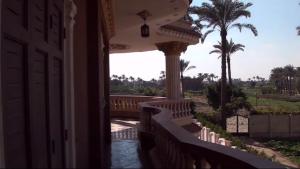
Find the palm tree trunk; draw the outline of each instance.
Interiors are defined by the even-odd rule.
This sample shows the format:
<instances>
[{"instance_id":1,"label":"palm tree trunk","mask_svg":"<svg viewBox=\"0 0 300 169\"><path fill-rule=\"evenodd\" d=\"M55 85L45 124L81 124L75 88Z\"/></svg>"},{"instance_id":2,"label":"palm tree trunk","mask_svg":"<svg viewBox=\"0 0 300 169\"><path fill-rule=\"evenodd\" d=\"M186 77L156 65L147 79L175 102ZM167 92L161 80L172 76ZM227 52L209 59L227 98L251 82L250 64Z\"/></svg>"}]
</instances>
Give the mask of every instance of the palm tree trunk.
<instances>
[{"instance_id":1,"label":"palm tree trunk","mask_svg":"<svg viewBox=\"0 0 300 169\"><path fill-rule=\"evenodd\" d=\"M292 77L290 75L289 80L289 94L291 97L292 93Z\"/></svg>"},{"instance_id":2,"label":"palm tree trunk","mask_svg":"<svg viewBox=\"0 0 300 169\"><path fill-rule=\"evenodd\" d=\"M289 81L287 76L286 78L285 84L286 88L286 92L290 92L289 91ZM288 93L284 93L286 94Z\"/></svg>"},{"instance_id":3,"label":"palm tree trunk","mask_svg":"<svg viewBox=\"0 0 300 169\"><path fill-rule=\"evenodd\" d=\"M231 63L230 56L227 56L227 60L228 70L228 75L230 87L232 87L232 83L231 72Z\"/></svg>"},{"instance_id":4,"label":"palm tree trunk","mask_svg":"<svg viewBox=\"0 0 300 169\"><path fill-rule=\"evenodd\" d=\"M184 84L183 80L184 82L183 72L181 72L180 75L181 82L181 86L182 90L181 88L182 92L182 97L184 98L185 97L184 92Z\"/></svg>"},{"instance_id":5,"label":"palm tree trunk","mask_svg":"<svg viewBox=\"0 0 300 169\"><path fill-rule=\"evenodd\" d=\"M223 30L221 30L222 48L222 56L221 67L222 71L221 76L221 109L222 125L223 129L226 129L226 116L225 107L227 102L226 99L226 92L227 94L226 87L227 80L226 77L226 63L227 45L227 32L224 28Z\"/></svg>"}]
</instances>

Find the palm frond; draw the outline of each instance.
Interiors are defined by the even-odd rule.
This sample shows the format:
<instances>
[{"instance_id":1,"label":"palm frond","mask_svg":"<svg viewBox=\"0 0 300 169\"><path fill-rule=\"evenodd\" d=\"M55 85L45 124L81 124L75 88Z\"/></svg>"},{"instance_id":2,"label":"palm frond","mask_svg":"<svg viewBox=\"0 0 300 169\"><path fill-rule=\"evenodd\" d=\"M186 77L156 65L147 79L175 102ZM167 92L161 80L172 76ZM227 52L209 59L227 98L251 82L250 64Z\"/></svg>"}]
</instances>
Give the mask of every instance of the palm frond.
<instances>
[{"instance_id":1,"label":"palm frond","mask_svg":"<svg viewBox=\"0 0 300 169\"><path fill-rule=\"evenodd\" d=\"M191 61L187 61L183 59L181 59L180 62L180 70L181 72L185 72L191 69L197 68L194 66L189 66L190 62Z\"/></svg>"},{"instance_id":2,"label":"palm frond","mask_svg":"<svg viewBox=\"0 0 300 169\"><path fill-rule=\"evenodd\" d=\"M210 30L209 30L203 34L201 38L201 42L204 43L205 40L210 33L214 32L214 29Z\"/></svg>"},{"instance_id":3,"label":"palm frond","mask_svg":"<svg viewBox=\"0 0 300 169\"><path fill-rule=\"evenodd\" d=\"M214 45L212 46L218 50L222 51L222 43L221 45L220 41L218 45Z\"/></svg>"},{"instance_id":4,"label":"palm frond","mask_svg":"<svg viewBox=\"0 0 300 169\"><path fill-rule=\"evenodd\" d=\"M185 70L187 71L193 69L197 68L195 67L197 66L190 66Z\"/></svg>"},{"instance_id":5,"label":"palm frond","mask_svg":"<svg viewBox=\"0 0 300 169\"><path fill-rule=\"evenodd\" d=\"M201 41L203 44L208 35L216 30L221 31L227 31L232 28L238 28L241 32L243 28L244 29L250 29L255 36L257 36L258 32L256 28L251 24L237 23L236 22L239 18L244 17L248 18L251 17L251 12L247 9L253 5L252 3L246 3L239 0L209 0L209 2L204 2L200 7L194 6L189 8L188 13L191 15L196 15L198 19L194 19L194 25L199 28L198 30L200 33L203 29L207 29L208 31L202 34ZM239 50L243 51L245 47L237 44L233 50ZM299 36L300 34L300 27L299 29Z\"/></svg>"},{"instance_id":6,"label":"palm frond","mask_svg":"<svg viewBox=\"0 0 300 169\"><path fill-rule=\"evenodd\" d=\"M244 51L245 45L239 44L240 43L236 44L232 41L232 38L229 43L227 41L228 55L230 58L230 55L238 51Z\"/></svg>"},{"instance_id":7,"label":"palm frond","mask_svg":"<svg viewBox=\"0 0 300 169\"><path fill-rule=\"evenodd\" d=\"M212 54L216 53L217 54L221 54L223 52L219 50L214 50L212 51L208 54Z\"/></svg>"},{"instance_id":8,"label":"palm frond","mask_svg":"<svg viewBox=\"0 0 300 169\"><path fill-rule=\"evenodd\" d=\"M245 24L238 23L234 24L230 27L233 28L238 28L240 32L241 32L243 28L250 29L255 36L258 36L258 32L256 28L256 27L251 24Z\"/></svg>"}]
</instances>

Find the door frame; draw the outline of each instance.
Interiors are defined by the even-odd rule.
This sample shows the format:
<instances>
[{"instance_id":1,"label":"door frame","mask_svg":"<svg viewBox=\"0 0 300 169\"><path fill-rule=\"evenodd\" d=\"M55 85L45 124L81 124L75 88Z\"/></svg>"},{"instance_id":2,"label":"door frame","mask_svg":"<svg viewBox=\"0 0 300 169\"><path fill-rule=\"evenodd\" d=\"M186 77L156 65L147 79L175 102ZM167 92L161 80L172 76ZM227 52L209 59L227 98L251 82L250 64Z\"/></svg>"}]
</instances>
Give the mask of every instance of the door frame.
<instances>
[{"instance_id":1,"label":"door frame","mask_svg":"<svg viewBox=\"0 0 300 169\"><path fill-rule=\"evenodd\" d=\"M1 58L0 60L0 168L5 168L5 161L4 144L4 140L3 117L3 112L2 95L2 74L1 69L2 71L1 64ZM0 0L0 57L2 54L2 0Z\"/></svg>"},{"instance_id":2,"label":"door frame","mask_svg":"<svg viewBox=\"0 0 300 169\"><path fill-rule=\"evenodd\" d=\"M76 140L75 127L75 105L74 72L74 31L75 17L77 13L77 8L73 0L64 0L64 27L65 31L64 48L64 71L63 69L64 77L64 87L63 85L64 91L64 126L65 132L65 137L68 138L64 140L65 155L64 153L65 159L65 167L70 168L76 168L76 143L75 138Z\"/></svg>"}]
</instances>

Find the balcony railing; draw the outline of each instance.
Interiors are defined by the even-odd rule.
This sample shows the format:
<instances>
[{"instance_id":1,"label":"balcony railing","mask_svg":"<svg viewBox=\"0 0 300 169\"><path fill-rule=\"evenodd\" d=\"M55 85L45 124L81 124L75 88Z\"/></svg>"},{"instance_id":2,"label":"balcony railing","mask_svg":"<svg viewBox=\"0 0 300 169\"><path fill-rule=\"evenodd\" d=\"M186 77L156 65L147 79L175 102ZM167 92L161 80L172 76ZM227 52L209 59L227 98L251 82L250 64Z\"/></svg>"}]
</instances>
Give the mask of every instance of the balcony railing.
<instances>
[{"instance_id":1,"label":"balcony railing","mask_svg":"<svg viewBox=\"0 0 300 169\"><path fill-rule=\"evenodd\" d=\"M160 161L156 167L171 168L206 168L204 169L226 168L285 168L284 167L267 160L262 159L254 155L234 149L200 140L183 128L176 124L175 119L190 115L189 101L184 100L180 101L159 101L143 103L140 103L141 108L140 125L140 137L141 145L146 145L147 143L149 150L151 147L151 153L156 155L152 156L158 158L154 161ZM151 146L149 148L149 142Z\"/></svg>"},{"instance_id":2,"label":"balcony railing","mask_svg":"<svg viewBox=\"0 0 300 169\"><path fill-rule=\"evenodd\" d=\"M163 97L143 96L135 96L127 95L129 96L123 95L111 95L110 98L110 107L111 117L124 118L139 118L139 110L138 103L150 101L166 99Z\"/></svg>"},{"instance_id":3,"label":"balcony railing","mask_svg":"<svg viewBox=\"0 0 300 169\"><path fill-rule=\"evenodd\" d=\"M153 158L154 165L158 168L198 168L212 169L219 168L244 168L286 168L282 166L248 153L244 152L217 144L210 143L199 139L178 124L178 120L191 117L191 101L187 100L168 100L164 98L132 96L111 96L111 110L112 116L119 117L133 117L133 115L129 116L131 112L135 116L139 116L140 123L139 128L139 137L141 146L144 151L149 151L149 152Z\"/></svg>"}]
</instances>

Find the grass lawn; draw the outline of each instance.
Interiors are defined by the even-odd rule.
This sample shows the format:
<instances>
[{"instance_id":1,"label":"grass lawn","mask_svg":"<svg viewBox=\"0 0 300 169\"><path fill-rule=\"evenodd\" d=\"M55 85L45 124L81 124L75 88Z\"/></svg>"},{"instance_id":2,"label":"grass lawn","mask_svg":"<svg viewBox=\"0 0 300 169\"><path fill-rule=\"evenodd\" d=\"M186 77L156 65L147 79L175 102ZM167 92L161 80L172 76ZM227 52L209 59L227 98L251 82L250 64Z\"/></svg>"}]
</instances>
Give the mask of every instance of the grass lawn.
<instances>
[{"instance_id":1,"label":"grass lawn","mask_svg":"<svg viewBox=\"0 0 300 169\"><path fill-rule=\"evenodd\" d=\"M257 99L257 107L256 104L256 97L252 96L248 96L248 101L255 107L258 112L263 113L300 113L300 102L292 102L277 100L271 99L267 99L261 98Z\"/></svg>"},{"instance_id":2,"label":"grass lawn","mask_svg":"<svg viewBox=\"0 0 300 169\"><path fill-rule=\"evenodd\" d=\"M300 165L300 141L289 141L275 140L271 140L267 142L266 141L265 145L271 148L281 152L283 154L299 165Z\"/></svg>"}]
</instances>

